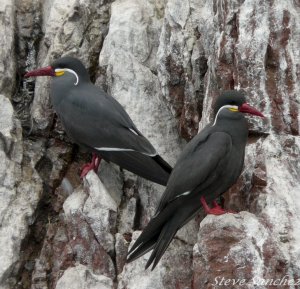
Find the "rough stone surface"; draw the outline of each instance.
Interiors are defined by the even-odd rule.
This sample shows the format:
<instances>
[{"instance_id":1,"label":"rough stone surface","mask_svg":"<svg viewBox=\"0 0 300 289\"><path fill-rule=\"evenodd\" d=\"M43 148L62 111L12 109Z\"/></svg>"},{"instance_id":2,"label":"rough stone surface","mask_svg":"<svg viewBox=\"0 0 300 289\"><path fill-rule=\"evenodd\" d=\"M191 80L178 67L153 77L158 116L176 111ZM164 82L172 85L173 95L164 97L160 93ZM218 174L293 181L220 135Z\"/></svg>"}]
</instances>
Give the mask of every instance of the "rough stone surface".
<instances>
[{"instance_id":1,"label":"rough stone surface","mask_svg":"<svg viewBox=\"0 0 300 289\"><path fill-rule=\"evenodd\" d=\"M113 289L113 281L109 278L103 275L96 275L91 272L86 266L80 264L76 266L68 268L63 275L58 281L55 289L64 289L68 288L81 289Z\"/></svg>"},{"instance_id":2,"label":"rough stone surface","mask_svg":"<svg viewBox=\"0 0 300 289\"><path fill-rule=\"evenodd\" d=\"M119 277L118 289L133 288L133 289L142 288L148 289L163 288L178 288L182 289L191 288L191 277L192 257L190 245L185 244L179 240L175 239L170 246L162 258L161 261L153 271L149 270L143 270L150 255L150 252L138 259L136 261L126 265ZM135 241L140 232L134 232L132 240ZM176 264L176 266L172 265Z\"/></svg>"},{"instance_id":3,"label":"rough stone surface","mask_svg":"<svg viewBox=\"0 0 300 289\"><path fill-rule=\"evenodd\" d=\"M253 288L253 278L276 279L285 277L292 281L300 278L300 216L299 212L300 156L299 116L300 100L300 8L299 1L235 0L226 1L176 0L103 0L99 1L71 0L32 0L16 1L0 0L0 34L2 41L0 57L0 156L2 161L0 167L0 289L102 288L139 289L148 288L215 288L216 277L238 281L245 278L246 285L236 284L219 288ZM123 105L138 127L165 159L174 164L184 144L212 119L212 105L221 90L236 88L245 90L249 103L261 110L267 119L249 117L250 133L243 171L237 183L224 196L224 206L241 213L216 217L199 215L179 231L155 270L143 271L148 254L130 264L125 263L128 248L152 216L164 188L142 179L114 165L102 162L98 174L90 173L84 182L79 177L80 168L90 156L71 144L53 110L49 98L49 78L23 80L25 70L48 65L56 58L67 54L79 57L89 69L92 81L106 90ZM272 284L257 284L260 289L275 288ZM298 288L291 285L284 285L280 288Z\"/></svg>"},{"instance_id":4,"label":"rough stone surface","mask_svg":"<svg viewBox=\"0 0 300 289\"><path fill-rule=\"evenodd\" d=\"M14 24L15 20L14 7L14 1L10 0L3 0L0 4L0 34L2 45L1 49L0 66L0 89L1 93L5 95L11 99L14 88L16 81L15 77L16 69L16 59L14 56Z\"/></svg>"},{"instance_id":5,"label":"rough stone surface","mask_svg":"<svg viewBox=\"0 0 300 289\"><path fill-rule=\"evenodd\" d=\"M46 276L46 272L51 268L52 275L51 284L51 288L54 286L61 275L62 270L74 265L78 262L87 266L96 274L103 274L113 279L115 278L115 270L114 265L108 253L112 253L114 249L114 234L116 223L116 213L117 207L115 202L109 194L95 173L91 172L87 175L84 186L78 186L66 199L63 203L63 212L55 223L48 224L46 236L33 273L34 278L33 288L39 288L41 281L46 282L45 278L39 276Z\"/></svg>"},{"instance_id":6,"label":"rough stone surface","mask_svg":"<svg viewBox=\"0 0 300 289\"><path fill-rule=\"evenodd\" d=\"M214 288L218 283L222 289L228 287L235 288L258 288L266 288L261 285L261 280L266 279L280 279L289 273L287 256L282 249L282 244L276 241L272 233L264 223L264 219L258 219L253 215L247 212L242 212L239 214L227 214L221 218L213 216L209 216L204 219L201 224L198 236L198 241L193 250L193 288ZM240 284L238 280L245 280L244 284ZM229 280L225 286L225 280ZM280 288L288 288L284 286Z\"/></svg>"},{"instance_id":7,"label":"rough stone surface","mask_svg":"<svg viewBox=\"0 0 300 289\"><path fill-rule=\"evenodd\" d=\"M84 204L83 211L86 220L91 227L98 241L108 253L114 250L114 234L116 230L117 212L117 204L103 185L95 173L91 172L87 175L86 179L88 190L88 197Z\"/></svg>"},{"instance_id":8,"label":"rough stone surface","mask_svg":"<svg viewBox=\"0 0 300 289\"><path fill-rule=\"evenodd\" d=\"M123 268L126 262L126 258L128 250L130 243L127 235L126 234L122 235L119 233L117 233L116 236L115 250L116 252L116 264L117 274L120 274L123 270Z\"/></svg>"},{"instance_id":9,"label":"rough stone surface","mask_svg":"<svg viewBox=\"0 0 300 289\"><path fill-rule=\"evenodd\" d=\"M14 112L10 100L3 95L0 95L0 105L3 111L0 118L0 126L1 144L0 153L2 162L0 172L1 185L0 186L0 218L1 222L0 235L0 288L6 288L15 282L14 273L17 272L20 266L20 251L22 242L28 231L28 225L33 222L33 217L42 189L41 181L37 173L34 169L34 158L31 157L37 152L32 150L32 143L24 142L23 144L20 123L14 117Z\"/></svg>"},{"instance_id":10,"label":"rough stone surface","mask_svg":"<svg viewBox=\"0 0 300 289\"><path fill-rule=\"evenodd\" d=\"M155 3L146 1L133 1L117 1L112 4L109 31L107 36L104 41L103 48L100 55L99 64L106 69L107 82L110 89L110 93L122 104L138 127L157 149L160 154L164 156L167 161L174 164L181 148L181 142L176 131L176 125L175 120L172 115L163 99L160 89L160 85L156 70L156 53L158 46L158 37L162 20L156 10ZM139 185L139 195L142 208L142 217L141 224L143 228L154 212L157 203L163 191L163 187L144 180L138 179ZM147 113L152 110L151 114Z\"/></svg>"}]
</instances>

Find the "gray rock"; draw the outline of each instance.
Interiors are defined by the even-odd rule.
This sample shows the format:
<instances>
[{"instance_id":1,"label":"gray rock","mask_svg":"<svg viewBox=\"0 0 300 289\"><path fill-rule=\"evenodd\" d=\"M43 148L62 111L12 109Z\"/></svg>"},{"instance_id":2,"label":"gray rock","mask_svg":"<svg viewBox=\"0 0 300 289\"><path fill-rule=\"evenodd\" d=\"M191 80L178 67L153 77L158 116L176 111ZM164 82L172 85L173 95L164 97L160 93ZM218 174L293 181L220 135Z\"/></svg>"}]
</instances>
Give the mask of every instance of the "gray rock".
<instances>
[{"instance_id":1,"label":"gray rock","mask_svg":"<svg viewBox=\"0 0 300 289\"><path fill-rule=\"evenodd\" d=\"M14 8L14 2L9 0L2 0L0 6L0 36L2 40L2 44L0 62L0 92L10 98L14 88L16 82L15 78L16 72L16 60L14 56L14 33L15 35L14 26L15 19Z\"/></svg>"},{"instance_id":2,"label":"gray rock","mask_svg":"<svg viewBox=\"0 0 300 289\"><path fill-rule=\"evenodd\" d=\"M42 188L40 178L29 163L23 162L21 169L21 164L23 157L27 157L31 154L29 150L23 153L22 142L22 138L20 124L14 117L14 111L9 99L0 94L0 102L3 113L0 118L0 131L2 143L0 151L2 162L0 169L0 177L1 181L0 190L0 218L1 222L0 235L0 288L5 288L11 280L10 279L12 271L17 270L20 257L20 249L21 243L28 231L28 226L33 220L33 216ZM29 175L26 174L29 170Z\"/></svg>"},{"instance_id":3,"label":"gray rock","mask_svg":"<svg viewBox=\"0 0 300 289\"><path fill-rule=\"evenodd\" d=\"M97 275L90 271L88 267L83 265L79 264L74 267L71 267L66 270L60 279L59 279L55 288L58 289L74 288L75 289L114 289L113 282L110 278L103 275Z\"/></svg>"},{"instance_id":4,"label":"gray rock","mask_svg":"<svg viewBox=\"0 0 300 289\"><path fill-rule=\"evenodd\" d=\"M88 198L88 194L84 191L82 187L79 187L75 189L65 201L63 205L63 207L64 213L67 218L72 218L72 215L74 215L78 213L82 213L83 208L87 198Z\"/></svg>"},{"instance_id":5,"label":"gray rock","mask_svg":"<svg viewBox=\"0 0 300 289\"><path fill-rule=\"evenodd\" d=\"M134 198L130 198L128 202L126 202L125 207L120 213L118 228L118 232L122 234L127 233L132 233L134 227L134 223L136 218L137 206L137 202L136 198L132 197Z\"/></svg>"},{"instance_id":6,"label":"gray rock","mask_svg":"<svg viewBox=\"0 0 300 289\"><path fill-rule=\"evenodd\" d=\"M196 288L206 288L212 286L224 286L225 280L228 286L236 288L253 288L261 280L272 278L283 278L287 273L287 261L285 253L281 249L281 245L275 240L273 235L260 219L247 212L242 212L239 214L226 214L220 218L213 216L209 216L204 219L201 224L198 237L198 241L194 247L193 254L193 267L194 271L193 286ZM238 280L243 280L244 284L240 284ZM267 288L262 285L260 288Z\"/></svg>"},{"instance_id":7,"label":"gray rock","mask_svg":"<svg viewBox=\"0 0 300 289\"><path fill-rule=\"evenodd\" d=\"M160 90L159 80L156 74L152 71L152 67L156 65L155 52L158 46L157 42L161 21L155 14L155 5L146 1L120 1L112 3L112 13L109 32L105 39L99 60L99 64L106 69L107 78L111 93L124 107L138 128L150 141L153 145L163 157L173 165L181 149L182 143L177 133L175 120L172 118L172 114L163 100ZM143 227L153 214L163 191L162 187L154 184L145 180L139 180L139 192L142 208L143 219L141 223Z\"/></svg>"},{"instance_id":8,"label":"gray rock","mask_svg":"<svg viewBox=\"0 0 300 289\"><path fill-rule=\"evenodd\" d=\"M108 253L114 251L114 238L113 234L116 230L117 210L117 204L111 196L95 173L92 171L86 176L85 183L85 187L88 193L88 197L84 204L83 211L86 220L91 227L98 241Z\"/></svg>"},{"instance_id":9,"label":"gray rock","mask_svg":"<svg viewBox=\"0 0 300 289\"><path fill-rule=\"evenodd\" d=\"M268 223L273 225L272 233L274 237L280 244L281 250L283 250L288 257L287 258L293 265L296 272L300 270L299 255L300 257L299 244L299 239L298 230L300 223L299 204L297 195L300 189L300 166L299 162L300 150L300 137L288 136L278 136L271 135L265 139L262 145L263 153L265 157L265 162L267 178L267 183L260 194L257 199L257 207L258 215L264 219ZM283 146L286 149L282 150Z\"/></svg>"},{"instance_id":10,"label":"gray rock","mask_svg":"<svg viewBox=\"0 0 300 289\"><path fill-rule=\"evenodd\" d=\"M175 123L169 110L164 104L159 88L159 82L157 76L150 70L153 63L147 64L150 58L149 51L155 50L155 42L150 41L150 35L145 34L147 30L144 28L154 29L151 25L155 19L150 20L152 10L145 9L150 8L154 9L156 8L145 1L120 1L112 4L112 13L109 32L104 42L99 61L100 65L106 68L111 94L122 104L138 127L157 149L159 153L165 156L172 164L176 160L176 156L179 152L181 143L176 132ZM169 150L164 149L166 142L170 146ZM136 25L136 20L142 21L142 25ZM153 113L151 114L147 113L150 109ZM159 32L159 27L156 27L156 31ZM117 36L122 34L122 38ZM120 11L126 12L120 14ZM114 31L120 31L115 34Z\"/></svg>"},{"instance_id":11,"label":"gray rock","mask_svg":"<svg viewBox=\"0 0 300 289\"><path fill-rule=\"evenodd\" d=\"M152 271L150 269L144 270L146 262L150 255L150 252L131 263L125 265L122 273L118 277L118 289L135 289L139 288L143 289L166 288L170 289L173 288L179 288L183 289L190 288L192 275L191 277L192 247L176 239L174 239L159 263L156 268ZM131 244L129 245L131 246L138 236L140 232L134 232Z\"/></svg>"},{"instance_id":12,"label":"gray rock","mask_svg":"<svg viewBox=\"0 0 300 289\"><path fill-rule=\"evenodd\" d=\"M123 194L123 176L120 170L120 167L112 163L108 163L103 160L102 159L101 164L98 173L98 175L101 181L118 206L120 205L122 196Z\"/></svg>"},{"instance_id":13,"label":"gray rock","mask_svg":"<svg viewBox=\"0 0 300 289\"><path fill-rule=\"evenodd\" d=\"M119 275L123 270L123 268L126 262L126 260L129 244L130 246L130 242L128 242L129 238L128 239L129 235L124 234L116 233L115 238L116 238L115 249L116 255L116 259L117 275Z\"/></svg>"},{"instance_id":14,"label":"gray rock","mask_svg":"<svg viewBox=\"0 0 300 289\"><path fill-rule=\"evenodd\" d=\"M88 223L94 234L96 239L107 252L114 252L114 237L113 233L116 231L117 211L117 205L100 180L94 172L91 172L86 176L83 188L76 189L66 200L63 205L65 216L69 219L78 214Z\"/></svg>"}]
</instances>

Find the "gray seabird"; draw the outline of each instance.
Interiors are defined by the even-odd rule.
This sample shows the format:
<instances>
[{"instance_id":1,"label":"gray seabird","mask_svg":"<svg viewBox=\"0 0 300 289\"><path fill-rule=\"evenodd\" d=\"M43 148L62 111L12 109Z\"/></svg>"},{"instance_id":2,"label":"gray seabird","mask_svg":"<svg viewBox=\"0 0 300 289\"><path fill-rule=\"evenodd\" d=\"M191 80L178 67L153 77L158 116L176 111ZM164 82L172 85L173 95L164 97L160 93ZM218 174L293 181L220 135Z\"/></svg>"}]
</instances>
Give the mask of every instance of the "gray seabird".
<instances>
[{"instance_id":1,"label":"gray seabird","mask_svg":"<svg viewBox=\"0 0 300 289\"><path fill-rule=\"evenodd\" d=\"M165 191L161 199L155 214L141 234L133 245L128 254L127 262L130 262L141 256L152 249L152 253L146 265L146 269L153 263L152 269L154 269L178 230L199 212L201 208L200 201L206 213L218 215L226 213L223 209L214 202L215 207L210 209L206 202L212 203L219 196L228 190L237 180L243 167L245 150L248 134L247 122L243 114L246 113L263 117L261 113L246 103L245 95L239 91L226 91L220 95L216 102L214 110L215 116L214 122L208 125L186 145L177 162L171 174Z\"/></svg>"},{"instance_id":2,"label":"gray seabird","mask_svg":"<svg viewBox=\"0 0 300 289\"><path fill-rule=\"evenodd\" d=\"M64 57L55 61L52 65L31 71L26 73L25 77L38 76L52 76L53 80L51 86L51 98L53 106L61 121L69 137L79 145L93 153L93 161L84 168L81 176L86 175L89 170L94 169L99 165L99 161L96 156L99 156L109 162L116 163L121 167L147 179L165 186L172 169L170 165L159 156L155 149L136 127L122 106L111 96L104 92L101 88L97 87L91 83L88 72L80 60L72 57Z\"/></svg>"}]
</instances>

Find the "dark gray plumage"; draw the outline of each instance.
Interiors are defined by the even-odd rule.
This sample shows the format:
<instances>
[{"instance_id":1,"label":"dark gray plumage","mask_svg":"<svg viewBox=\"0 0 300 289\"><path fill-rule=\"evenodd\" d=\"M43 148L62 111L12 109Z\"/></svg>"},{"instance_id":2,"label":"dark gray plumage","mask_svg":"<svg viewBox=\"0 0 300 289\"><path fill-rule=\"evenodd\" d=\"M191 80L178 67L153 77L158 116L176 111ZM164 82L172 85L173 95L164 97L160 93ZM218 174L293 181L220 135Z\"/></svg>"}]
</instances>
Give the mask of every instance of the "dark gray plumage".
<instances>
[{"instance_id":1,"label":"dark gray plumage","mask_svg":"<svg viewBox=\"0 0 300 289\"><path fill-rule=\"evenodd\" d=\"M53 106L56 112L61 120L68 135L72 140L81 146L99 155L105 160L113 162L130 171L136 174L159 184L166 185L169 176L172 169L171 166L158 155L155 149L151 144L141 133L134 124L122 106L112 97L91 83L87 70L79 60L71 57L64 57L57 60L50 66L32 71L26 74L25 77L45 75L54 76L51 86L51 98Z\"/></svg>"},{"instance_id":2,"label":"dark gray plumage","mask_svg":"<svg viewBox=\"0 0 300 289\"><path fill-rule=\"evenodd\" d=\"M244 160L245 149L248 133L247 122L242 112L250 113L261 116L263 115L245 103L245 98L242 92L234 91L226 91L218 99L215 106L215 121L207 126L187 144L180 156L171 174L165 191L158 206L156 213L129 251L127 262L131 262L152 249L152 253L146 265L146 268L153 264L152 270L155 267L178 230L192 218L194 217L201 208L200 198L205 197L208 202L212 202L216 198L226 191L235 183L241 172Z\"/></svg>"}]
</instances>

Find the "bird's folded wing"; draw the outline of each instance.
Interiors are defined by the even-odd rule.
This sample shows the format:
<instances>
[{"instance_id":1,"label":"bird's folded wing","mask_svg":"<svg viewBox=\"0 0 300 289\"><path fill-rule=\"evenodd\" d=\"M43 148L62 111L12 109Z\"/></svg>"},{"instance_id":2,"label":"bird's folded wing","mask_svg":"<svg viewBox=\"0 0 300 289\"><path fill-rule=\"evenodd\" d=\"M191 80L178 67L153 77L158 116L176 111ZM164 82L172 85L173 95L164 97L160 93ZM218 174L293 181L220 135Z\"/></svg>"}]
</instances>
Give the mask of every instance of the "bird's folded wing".
<instances>
[{"instance_id":1,"label":"bird's folded wing","mask_svg":"<svg viewBox=\"0 0 300 289\"><path fill-rule=\"evenodd\" d=\"M197 188L201 189L206 187L219 178L228 162L228 156L232 148L232 141L229 134L222 132L213 132L215 133L208 134L204 137L200 136L196 136L190 143L188 143L178 160L169 179L166 190L161 199L158 207L156 213L159 213L165 206L176 198L188 196L193 190Z\"/></svg>"},{"instance_id":2,"label":"bird's folded wing","mask_svg":"<svg viewBox=\"0 0 300 289\"><path fill-rule=\"evenodd\" d=\"M126 112L120 104L110 96L107 96L103 98L98 98L93 95L85 96L90 97L88 104L81 99L76 99L76 95L70 100L62 101L58 113L67 132L75 142L94 149L106 151L137 151L150 156L157 155L156 151L149 141L139 132Z\"/></svg>"}]
</instances>

